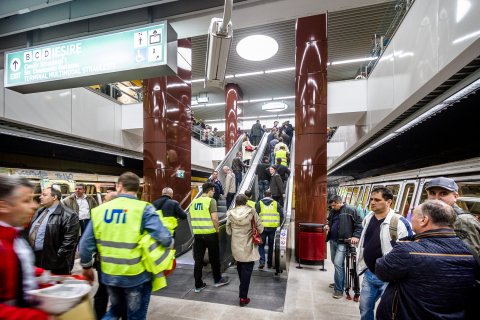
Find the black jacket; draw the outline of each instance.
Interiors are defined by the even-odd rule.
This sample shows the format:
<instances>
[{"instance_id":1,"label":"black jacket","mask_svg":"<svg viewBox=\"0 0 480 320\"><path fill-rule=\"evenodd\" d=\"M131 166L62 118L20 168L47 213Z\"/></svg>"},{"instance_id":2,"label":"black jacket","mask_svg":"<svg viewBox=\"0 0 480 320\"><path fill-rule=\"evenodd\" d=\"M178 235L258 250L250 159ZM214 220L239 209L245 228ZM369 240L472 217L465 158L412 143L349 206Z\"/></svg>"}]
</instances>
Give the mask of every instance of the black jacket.
<instances>
[{"instance_id":1,"label":"black jacket","mask_svg":"<svg viewBox=\"0 0 480 320\"><path fill-rule=\"evenodd\" d=\"M378 278L389 283L383 294L376 313L376 319L468 319L464 313L468 307L477 307L478 301L471 301L475 277L478 272L478 266L473 256L463 241L456 236L453 230L448 228L431 230L415 235L414 241L399 241L392 251L376 261L375 273Z\"/></svg>"},{"instance_id":2,"label":"black jacket","mask_svg":"<svg viewBox=\"0 0 480 320\"><path fill-rule=\"evenodd\" d=\"M178 201L172 199L168 196L167 195L163 195L163 196L156 200L152 203L156 210L162 210L162 213L164 217L175 217L180 219L183 220L187 219L187 215L181 207Z\"/></svg>"},{"instance_id":3,"label":"black jacket","mask_svg":"<svg viewBox=\"0 0 480 320\"><path fill-rule=\"evenodd\" d=\"M257 165L256 172L259 181L261 180L265 180L270 181L271 175L269 172L269 169L270 165L265 163L262 163Z\"/></svg>"},{"instance_id":4,"label":"black jacket","mask_svg":"<svg viewBox=\"0 0 480 320\"><path fill-rule=\"evenodd\" d=\"M59 203L55 211L50 216L47 223L45 234L42 257L41 261L36 261L34 265L48 270L55 269L69 268L70 263L72 260L79 237L79 222L78 215L74 213L71 209L60 203ZM33 215L29 228L29 232L37 218L46 208L42 207Z\"/></svg>"},{"instance_id":5,"label":"black jacket","mask_svg":"<svg viewBox=\"0 0 480 320\"><path fill-rule=\"evenodd\" d=\"M279 174L277 173L276 173L272 176L271 177L270 183L270 187L271 195L274 197L280 197L284 194L285 190L284 184Z\"/></svg>"},{"instance_id":6,"label":"black jacket","mask_svg":"<svg viewBox=\"0 0 480 320\"><path fill-rule=\"evenodd\" d=\"M232 164L231 168L234 173L241 172L246 168L246 165L245 165L240 157L236 157L232 160Z\"/></svg>"},{"instance_id":7,"label":"black jacket","mask_svg":"<svg viewBox=\"0 0 480 320\"><path fill-rule=\"evenodd\" d=\"M277 172L280 176L281 177L283 182L285 182L288 178L290 175L290 169L286 166L280 164L276 164L275 167L277 168Z\"/></svg>"},{"instance_id":8,"label":"black jacket","mask_svg":"<svg viewBox=\"0 0 480 320\"><path fill-rule=\"evenodd\" d=\"M355 208L345 204L340 208L339 215L339 227L338 234L340 242L346 239L353 237L360 238L363 229L362 224L362 220ZM327 218L327 222L330 229L332 225L332 220L333 214L337 213L338 214L335 210L331 209ZM326 236L326 241L330 241L330 232Z\"/></svg>"}]
</instances>

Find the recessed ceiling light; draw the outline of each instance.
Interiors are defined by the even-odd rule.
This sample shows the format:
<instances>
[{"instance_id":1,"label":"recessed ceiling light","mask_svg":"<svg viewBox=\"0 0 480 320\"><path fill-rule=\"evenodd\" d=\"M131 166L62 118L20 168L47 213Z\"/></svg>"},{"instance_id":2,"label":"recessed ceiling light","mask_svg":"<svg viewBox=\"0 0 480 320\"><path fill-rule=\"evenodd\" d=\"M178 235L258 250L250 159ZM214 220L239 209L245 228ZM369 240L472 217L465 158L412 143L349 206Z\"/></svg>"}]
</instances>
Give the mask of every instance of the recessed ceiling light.
<instances>
[{"instance_id":1,"label":"recessed ceiling light","mask_svg":"<svg viewBox=\"0 0 480 320\"><path fill-rule=\"evenodd\" d=\"M268 36L262 35L253 35L245 38L239 41L236 48L238 54L243 58L247 60L254 61L262 61L268 59L272 57L277 53L278 49L278 43L272 38Z\"/></svg>"},{"instance_id":2,"label":"recessed ceiling light","mask_svg":"<svg viewBox=\"0 0 480 320\"><path fill-rule=\"evenodd\" d=\"M282 111L288 108L288 105L283 102L275 101L273 102L269 102L263 105L262 106L262 110L271 112L275 112Z\"/></svg>"}]
</instances>

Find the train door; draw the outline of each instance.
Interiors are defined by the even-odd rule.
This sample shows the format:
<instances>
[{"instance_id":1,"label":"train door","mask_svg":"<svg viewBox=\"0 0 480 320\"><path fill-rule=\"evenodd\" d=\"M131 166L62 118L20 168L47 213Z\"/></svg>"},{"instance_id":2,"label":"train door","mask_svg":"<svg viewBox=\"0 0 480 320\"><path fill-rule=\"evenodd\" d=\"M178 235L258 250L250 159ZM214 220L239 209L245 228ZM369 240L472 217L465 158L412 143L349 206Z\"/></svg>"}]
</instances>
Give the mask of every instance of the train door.
<instances>
[{"instance_id":1,"label":"train door","mask_svg":"<svg viewBox=\"0 0 480 320\"><path fill-rule=\"evenodd\" d=\"M346 196L344 200L345 203L349 203L353 193L353 186L349 186L348 185L347 190Z\"/></svg>"},{"instance_id":2,"label":"train door","mask_svg":"<svg viewBox=\"0 0 480 320\"><path fill-rule=\"evenodd\" d=\"M414 180L408 180L403 183L402 190L399 195L400 200L398 210L397 212L408 219L410 219L411 211L413 204L415 200L414 195L415 197L418 185L418 181Z\"/></svg>"},{"instance_id":3,"label":"train door","mask_svg":"<svg viewBox=\"0 0 480 320\"><path fill-rule=\"evenodd\" d=\"M356 206L356 204L360 191L361 186L354 186L353 188L352 195L350 199L349 204L352 206Z\"/></svg>"},{"instance_id":4,"label":"train door","mask_svg":"<svg viewBox=\"0 0 480 320\"><path fill-rule=\"evenodd\" d=\"M371 189L371 185L370 184L366 184L364 190L363 196L361 200L361 207L363 210L364 217L368 212L369 198L369 197Z\"/></svg>"},{"instance_id":5,"label":"train door","mask_svg":"<svg viewBox=\"0 0 480 320\"><path fill-rule=\"evenodd\" d=\"M480 181L469 181L467 182L458 182L459 190L459 197L457 200L457 205L466 211L472 213L478 220L480 216Z\"/></svg>"}]
</instances>

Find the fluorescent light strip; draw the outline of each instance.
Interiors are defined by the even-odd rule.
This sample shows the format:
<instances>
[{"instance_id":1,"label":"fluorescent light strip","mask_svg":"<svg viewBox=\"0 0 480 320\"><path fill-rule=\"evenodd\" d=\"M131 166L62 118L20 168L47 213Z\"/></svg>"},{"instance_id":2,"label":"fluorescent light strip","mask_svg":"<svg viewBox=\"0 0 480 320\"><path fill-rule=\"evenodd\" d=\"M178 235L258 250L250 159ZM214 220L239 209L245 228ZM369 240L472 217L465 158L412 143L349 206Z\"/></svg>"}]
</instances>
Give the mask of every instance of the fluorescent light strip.
<instances>
[{"instance_id":1,"label":"fluorescent light strip","mask_svg":"<svg viewBox=\"0 0 480 320\"><path fill-rule=\"evenodd\" d=\"M281 97L265 98L246 100L242 100L236 102L245 104L250 103L254 103L270 101L287 100L295 99L295 96L285 96ZM220 102L216 103L210 103L204 104L206 103L200 103L196 105L195 106L192 102L191 106L192 108L205 107L216 106L220 106L225 105L225 102Z\"/></svg>"},{"instance_id":2,"label":"fluorescent light strip","mask_svg":"<svg viewBox=\"0 0 480 320\"><path fill-rule=\"evenodd\" d=\"M202 79L193 79L192 78L191 83L203 82L204 81L203 77Z\"/></svg>"},{"instance_id":3,"label":"fluorescent light strip","mask_svg":"<svg viewBox=\"0 0 480 320\"><path fill-rule=\"evenodd\" d=\"M251 76L257 75L264 74L264 71L256 71L258 72L253 72L238 74L235 75L235 78L237 78Z\"/></svg>"},{"instance_id":4,"label":"fluorescent light strip","mask_svg":"<svg viewBox=\"0 0 480 320\"><path fill-rule=\"evenodd\" d=\"M336 65L352 63L359 62L369 61L378 59L378 57L370 57L366 58L363 58L353 59L337 61L330 62L330 65Z\"/></svg>"},{"instance_id":5,"label":"fluorescent light strip","mask_svg":"<svg viewBox=\"0 0 480 320\"><path fill-rule=\"evenodd\" d=\"M258 116L242 117L238 117L239 120L250 120L262 118L263 119L269 118L270 119L277 119L279 118L292 117L296 115L292 113L290 114L270 115L262 116ZM211 120L206 120L203 122L207 123L220 122L225 122L225 119L213 119Z\"/></svg>"},{"instance_id":6,"label":"fluorescent light strip","mask_svg":"<svg viewBox=\"0 0 480 320\"><path fill-rule=\"evenodd\" d=\"M261 99L253 99L249 100L249 103L263 102L267 101L271 101L273 99L271 98L263 98Z\"/></svg>"},{"instance_id":7,"label":"fluorescent light strip","mask_svg":"<svg viewBox=\"0 0 480 320\"><path fill-rule=\"evenodd\" d=\"M287 68L283 68L267 70L266 69L265 74L266 74L282 72L290 71L295 70L295 67L285 67Z\"/></svg>"},{"instance_id":8,"label":"fluorescent light strip","mask_svg":"<svg viewBox=\"0 0 480 320\"><path fill-rule=\"evenodd\" d=\"M273 100L286 100L295 99L295 96L283 96L285 97L281 97L273 98Z\"/></svg>"}]
</instances>

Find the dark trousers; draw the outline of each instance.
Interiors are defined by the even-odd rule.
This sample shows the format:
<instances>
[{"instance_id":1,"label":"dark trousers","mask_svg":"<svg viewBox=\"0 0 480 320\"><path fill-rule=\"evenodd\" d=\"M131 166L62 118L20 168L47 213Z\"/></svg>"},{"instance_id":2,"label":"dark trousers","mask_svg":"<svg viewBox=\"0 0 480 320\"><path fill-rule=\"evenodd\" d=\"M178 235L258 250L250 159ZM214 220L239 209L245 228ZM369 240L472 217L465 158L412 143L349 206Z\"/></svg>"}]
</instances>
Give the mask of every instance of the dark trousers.
<instances>
[{"instance_id":1,"label":"dark trousers","mask_svg":"<svg viewBox=\"0 0 480 320\"><path fill-rule=\"evenodd\" d=\"M267 180L259 180L258 183L259 195L258 199L263 199L264 197L264 193L269 187L269 181Z\"/></svg>"},{"instance_id":2,"label":"dark trousers","mask_svg":"<svg viewBox=\"0 0 480 320\"><path fill-rule=\"evenodd\" d=\"M249 286L254 265L254 261L250 262L237 262L237 270L239 277L240 281L239 290L239 298L244 299L248 298L248 294Z\"/></svg>"},{"instance_id":3,"label":"dark trousers","mask_svg":"<svg viewBox=\"0 0 480 320\"><path fill-rule=\"evenodd\" d=\"M96 293L94 297L94 307L97 319L102 319L106 312L109 299L107 288L102 282L102 276L100 270L100 262L96 261L94 265L95 269L97 270L98 276L98 288Z\"/></svg>"},{"instance_id":4,"label":"dark trousers","mask_svg":"<svg viewBox=\"0 0 480 320\"><path fill-rule=\"evenodd\" d=\"M276 230L276 228L264 228L264 230L261 235L263 241L263 245L259 245L260 263L261 264L265 264L265 244L267 244L268 245L267 264L270 268L273 264L273 259L274 241Z\"/></svg>"},{"instance_id":5,"label":"dark trousers","mask_svg":"<svg viewBox=\"0 0 480 320\"><path fill-rule=\"evenodd\" d=\"M240 171L238 172L234 172L235 177L236 191L237 193L239 190L239 186L242 180L242 172Z\"/></svg>"},{"instance_id":6,"label":"dark trousers","mask_svg":"<svg viewBox=\"0 0 480 320\"><path fill-rule=\"evenodd\" d=\"M227 211L230 207L231 203L232 203L235 196L235 193L231 193L229 192L226 197L226 201Z\"/></svg>"},{"instance_id":7,"label":"dark trousers","mask_svg":"<svg viewBox=\"0 0 480 320\"><path fill-rule=\"evenodd\" d=\"M84 220L79 220L80 227L81 231L81 234L82 236L87 226L90 221L90 219L82 219Z\"/></svg>"},{"instance_id":8,"label":"dark trousers","mask_svg":"<svg viewBox=\"0 0 480 320\"><path fill-rule=\"evenodd\" d=\"M283 208L284 204L284 200L283 195L277 196L273 196L272 194L272 199L273 199L279 203L280 203L280 204Z\"/></svg>"},{"instance_id":9,"label":"dark trousers","mask_svg":"<svg viewBox=\"0 0 480 320\"><path fill-rule=\"evenodd\" d=\"M219 244L218 233L214 233L212 234L198 234L194 235L193 255L194 257L194 269L195 287L198 288L202 287L203 283L202 278L203 262L206 248L208 251L209 260L211 265L214 282L217 283L221 278L220 266L219 251Z\"/></svg>"},{"instance_id":10,"label":"dark trousers","mask_svg":"<svg viewBox=\"0 0 480 320\"><path fill-rule=\"evenodd\" d=\"M262 137L263 136L253 136L253 142L252 144L256 146L258 146L260 141Z\"/></svg>"}]
</instances>

